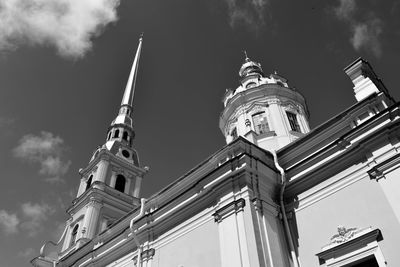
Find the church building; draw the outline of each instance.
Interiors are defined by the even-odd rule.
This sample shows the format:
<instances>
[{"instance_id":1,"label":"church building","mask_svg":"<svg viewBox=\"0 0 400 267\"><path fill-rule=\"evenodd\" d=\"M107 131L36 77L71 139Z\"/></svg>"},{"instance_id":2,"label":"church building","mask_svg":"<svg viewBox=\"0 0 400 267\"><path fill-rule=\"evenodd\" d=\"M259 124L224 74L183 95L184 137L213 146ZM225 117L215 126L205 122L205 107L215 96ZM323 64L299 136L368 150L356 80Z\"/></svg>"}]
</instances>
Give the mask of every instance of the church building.
<instances>
[{"instance_id":1,"label":"church building","mask_svg":"<svg viewBox=\"0 0 400 267\"><path fill-rule=\"evenodd\" d=\"M336 266L371 267L400 266L399 242L400 238L400 108L367 61L359 58L344 69L353 84L355 99L354 104L314 129L310 129L308 108L305 97L289 84L287 79L276 73L265 75L260 64L246 57L239 71L239 84L236 89L227 90L223 98L223 109L220 115L219 126L227 144L162 190L145 199L139 194L149 168L141 166L133 141L135 135L132 119L132 106L143 39L140 40L118 114L109 126L105 141L91 156L88 165L78 171L81 177L76 197L67 211L69 215L64 231L58 242L47 241L42 247L39 255L30 262L36 267L211 267L300 267Z\"/></svg>"}]
</instances>

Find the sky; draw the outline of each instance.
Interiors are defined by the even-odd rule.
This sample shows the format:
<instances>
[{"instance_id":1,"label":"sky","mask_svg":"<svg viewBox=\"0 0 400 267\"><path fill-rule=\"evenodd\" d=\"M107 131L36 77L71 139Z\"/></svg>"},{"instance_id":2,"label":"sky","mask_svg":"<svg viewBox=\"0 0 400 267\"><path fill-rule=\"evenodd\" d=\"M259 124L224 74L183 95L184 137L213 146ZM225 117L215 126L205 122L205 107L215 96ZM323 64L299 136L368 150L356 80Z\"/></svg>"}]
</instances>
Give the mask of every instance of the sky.
<instances>
[{"instance_id":1,"label":"sky","mask_svg":"<svg viewBox=\"0 0 400 267\"><path fill-rule=\"evenodd\" d=\"M360 56L368 60L395 99L400 99L398 74L400 55L400 2L371 0L294 1L282 0L84 0L0 0L0 267L30 267L29 261L37 255L42 244L48 240L58 240L68 217L65 211L76 195L80 179L78 169L87 165L93 151L105 141L108 126L117 114L141 32L145 32L134 101L134 124L136 135L134 143L143 166L149 166L150 170L143 180L142 197L149 197L184 174L223 146L225 141L218 127L219 115L223 109L222 97L226 89L238 87L238 71L244 60L244 49L252 60L260 62L266 75L276 71L306 97L310 114L310 124L312 129L356 103L350 80L342 70Z\"/></svg>"}]
</instances>

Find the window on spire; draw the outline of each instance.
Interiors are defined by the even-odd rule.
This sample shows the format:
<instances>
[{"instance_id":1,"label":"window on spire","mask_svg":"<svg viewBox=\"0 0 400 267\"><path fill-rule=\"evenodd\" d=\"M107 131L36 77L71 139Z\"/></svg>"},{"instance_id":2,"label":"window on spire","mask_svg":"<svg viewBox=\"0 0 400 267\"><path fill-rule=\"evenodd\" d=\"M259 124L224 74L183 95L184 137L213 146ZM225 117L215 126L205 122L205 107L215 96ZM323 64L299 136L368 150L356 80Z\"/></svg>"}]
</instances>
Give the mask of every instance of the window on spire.
<instances>
[{"instance_id":1,"label":"window on spire","mask_svg":"<svg viewBox=\"0 0 400 267\"><path fill-rule=\"evenodd\" d=\"M111 132L109 132L107 139L108 140L110 140L111 136Z\"/></svg>"},{"instance_id":2,"label":"window on spire","mask_svg":"<svg viewBox=\"0 0 400 267\"><path fill-rule=\"evenodd\" d=\"M253 115L252 116L253 123L255 132L258 134L260 134L265 133L270 131L269 126L265 112L260 112Z\"/></svg>"},{"instance_id":3,"label":"window on spire","mask_svg":"<svg viewBox=\"0 0 400 267\"><path fill-rule=\"evenodd\" d=\"M75 244L78 230L79 226L79 224L76 224L73 229L71 234L70 245L71 246Z\"/></svg>"},{"instance_id":4,"label":"window on spire","mask_svg":"<svg viewBox=\"0 0 400 267\"><path fill-rule=\"evenodd\" d=\"M119 136L119 130L117 129L114 133L114 138L118 138Z\"/></svg>"},{"instance_id":5,"label":"window on spire","mask_svg":"<svg viewBox=\"0 0 400 267\"><path fill-rule=\"evenodd\" d=\"M128 133L129 132L125 131L123 133L123 139L127 141L128 139Z\"/></svg>"},{"instance_id":6,"label":"window on spire","mask_svg":"<svg viewBox=\"0 0 400 267\"><path fill-rule=\"evenodd\" d=\"M124 176L120 174L118 175L117 176L115 185L115 189L123 193L124 193L125 189L126 180Z\"/></svg>"},{"instance_id":7,"label":"window on spire","mask_svg":"<svg viewBox=\"0 0 400 267\"><path fill-rule=\"evenodd\" d=\"M297 119L297 115L294 113L287 111L286 112L287 116L290 126L291 130L297 132L301 132L300 126Z\"/></svg>"},{"instance_id":8,"label":"window on spire","mask_svg":"<svg viewBox=\"0 0 400 267\"><path fill-rule=\"evenodd\" d=\"M89 189L91 185L92 181L93 175L90 175L90 176L86 183L86 187L85 191Z\"/></svg>"}]
</instances>

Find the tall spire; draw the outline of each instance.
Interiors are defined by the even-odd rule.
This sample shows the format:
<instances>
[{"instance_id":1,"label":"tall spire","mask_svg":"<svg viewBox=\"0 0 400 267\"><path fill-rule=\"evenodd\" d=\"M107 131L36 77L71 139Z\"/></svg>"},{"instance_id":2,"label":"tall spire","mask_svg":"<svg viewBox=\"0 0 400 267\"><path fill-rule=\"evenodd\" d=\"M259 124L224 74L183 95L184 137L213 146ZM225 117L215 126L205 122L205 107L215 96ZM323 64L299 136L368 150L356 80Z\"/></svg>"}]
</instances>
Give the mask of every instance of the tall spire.
<instances>
[{"instance_id":1,"label":"tall spire","mask_svg":"<svg viewBox=\"0 0 400 267\"><path fill-rule=\"evenodd\" d=\"M133 100L135 89L136 80L138 68L139 66L139 62L141 50L143 39L143 33L142 33L139 39L139 43L134 61L133 62L131 70L126 87L124 94L122 99L121 106L126 105L132 106L133 104Z\"/></svg>"}]
</instances>

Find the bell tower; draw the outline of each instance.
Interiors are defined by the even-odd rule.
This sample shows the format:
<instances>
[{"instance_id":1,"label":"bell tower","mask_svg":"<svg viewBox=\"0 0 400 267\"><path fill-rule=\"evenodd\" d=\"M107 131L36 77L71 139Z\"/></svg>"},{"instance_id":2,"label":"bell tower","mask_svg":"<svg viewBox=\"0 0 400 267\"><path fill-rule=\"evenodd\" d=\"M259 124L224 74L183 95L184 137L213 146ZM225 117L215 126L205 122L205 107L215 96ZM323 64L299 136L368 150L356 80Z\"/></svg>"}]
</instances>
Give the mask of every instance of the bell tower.
<instances>
[{"instance_id":1,"label":"bell tower","mask_svg":"<svg viewBox=\"0 0 400 267\"><path fill-rule=\"evenodd\" d=\"M117 220L141 204L139 198L142 178L147 173L147 168L142 168L139 161L138 155L132 144L135 134L133 129L132 114L135 85L143 39L141 36L119 110L118 114L109 127L107 133L105 143L97 148L94 152L87 167L79 170L81 177L80 184L76 198L73 202L72 206L68 208L67 212L70 216L62 249L62 254L76 249L99 233L103 231Z\"/></svg>"},{"instance_id":2,"label":"bell tower","mask_svg":"<svg viewBox=\"0 0 400 267\"><path fill-rule=\"evenodd\" d=\"M308 120L309 115L305 99L295 88L289 86L288 80L281 76L276 71L268 76L265 75L260 64L254 61L250 60L245 52L245 61L242 65L239 71L239 79L240 85L235 89L227 89L223 98L224 108L223 112L221 113L219 126L225 138L227 143L229 143L239 136L242 136L251 142L266 150L277 150L295 140L310 131Z\"/></svg>"}]
</instances>

